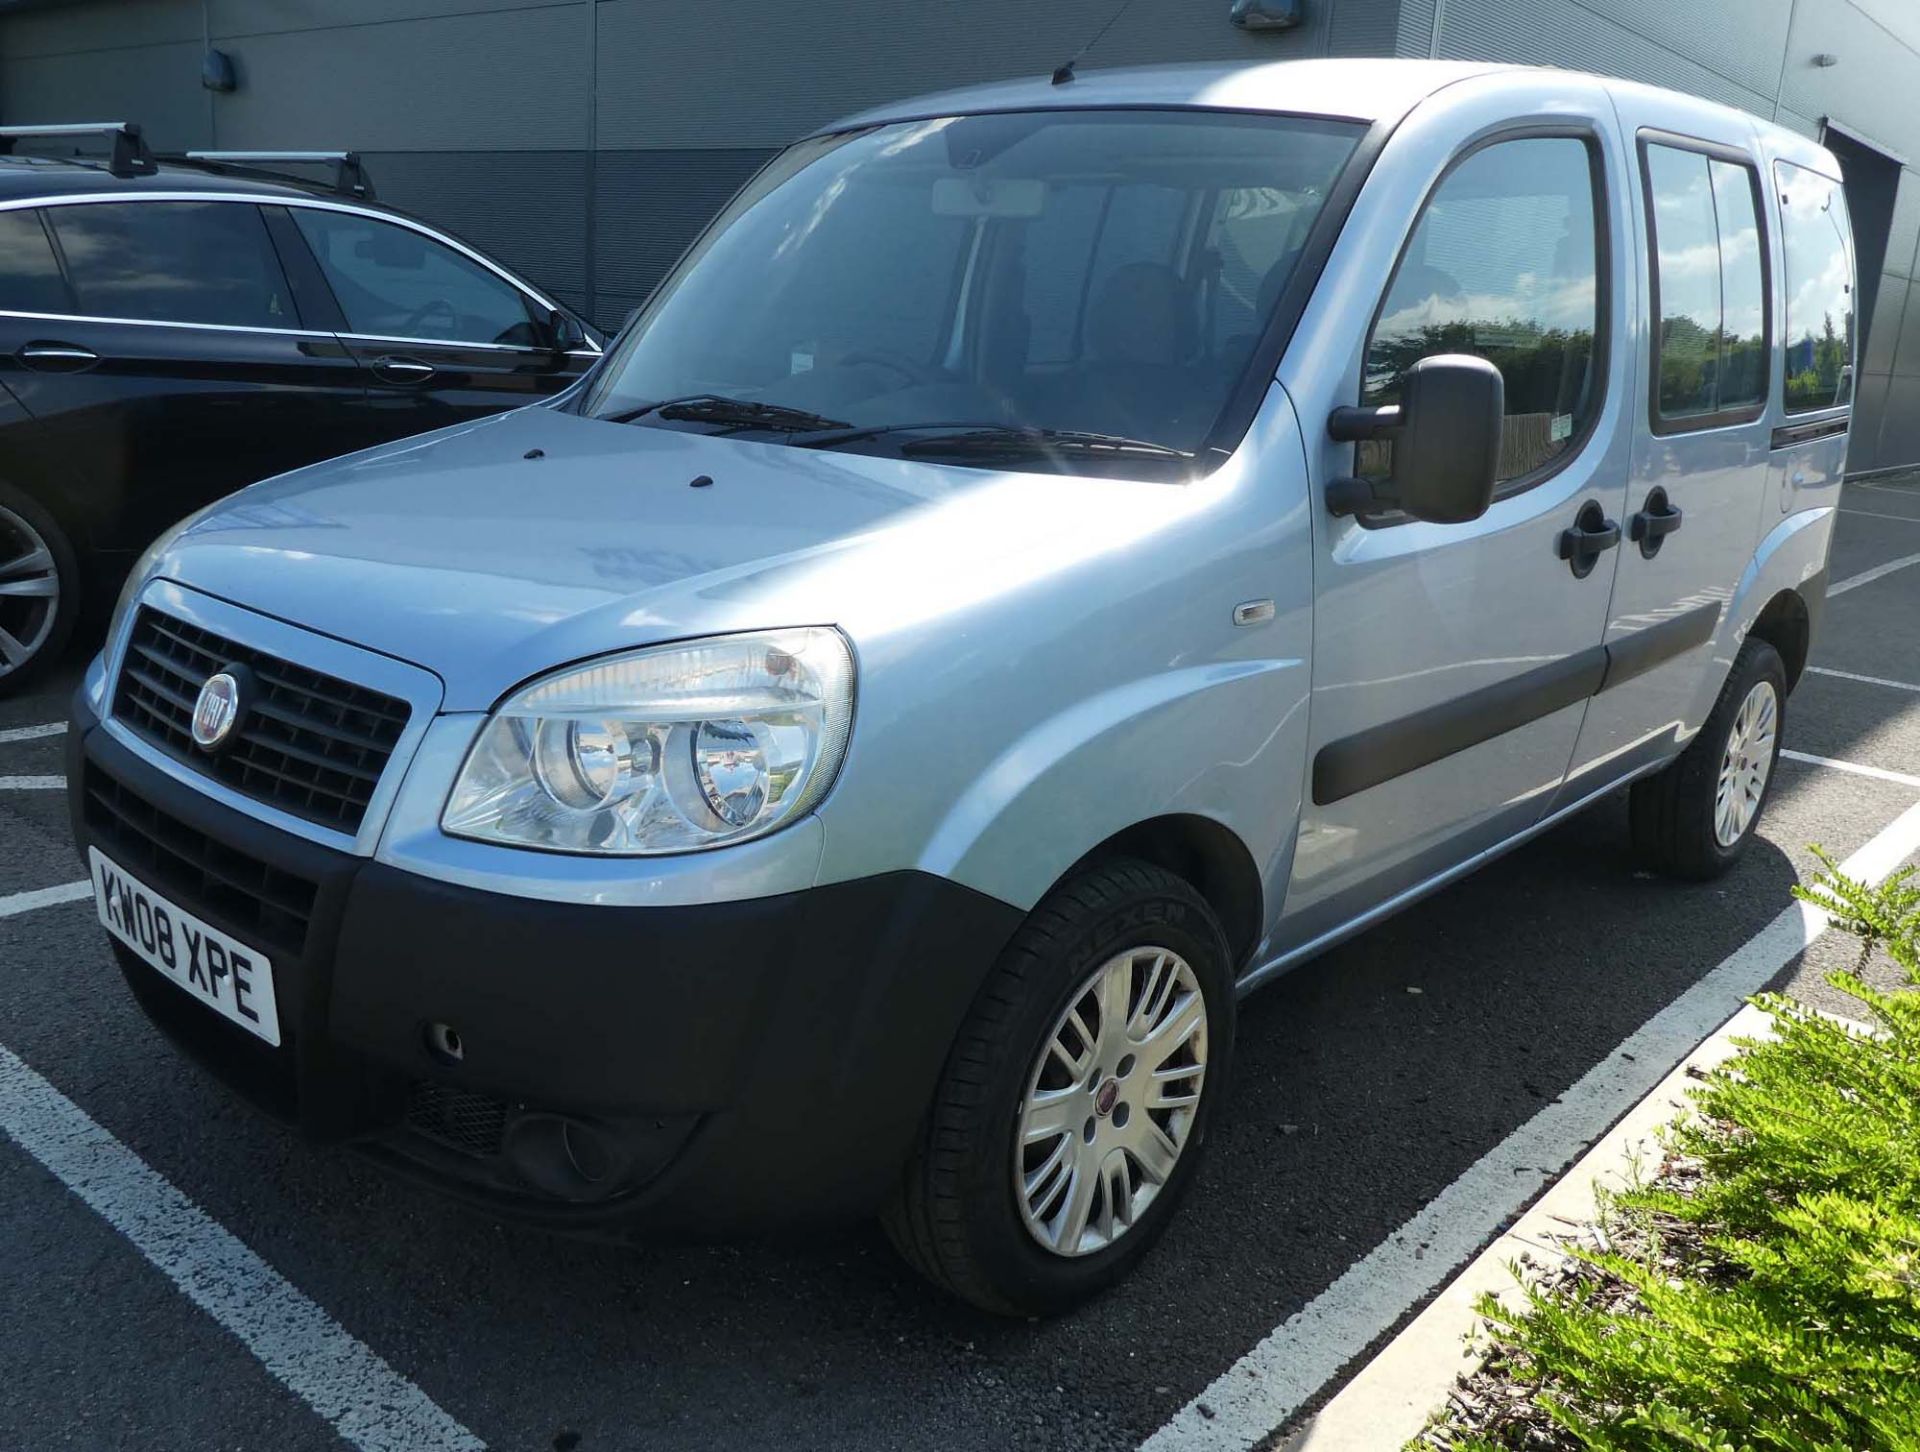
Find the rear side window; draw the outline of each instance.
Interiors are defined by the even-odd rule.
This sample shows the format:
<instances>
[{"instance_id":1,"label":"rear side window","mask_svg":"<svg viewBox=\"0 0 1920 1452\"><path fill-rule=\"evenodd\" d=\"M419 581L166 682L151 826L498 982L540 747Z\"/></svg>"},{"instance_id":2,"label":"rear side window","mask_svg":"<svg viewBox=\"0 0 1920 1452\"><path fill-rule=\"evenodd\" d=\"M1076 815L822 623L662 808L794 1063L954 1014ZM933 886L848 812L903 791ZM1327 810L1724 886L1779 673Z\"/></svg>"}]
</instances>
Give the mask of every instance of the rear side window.
<instances>
[{"instance_id":1,"label":"rear side window","mask_svg":"<svg viewBox=\"0 0 1920 1452\"><path fill-rule=\"evenodd\" d=\"M1435 190L1408 241L1366 350L1362 398L1369 407L1396 403L1404 370L1426 355L1464 352L1489 359L1503 374L1506 412L1498 476L1503 483L1522 479L1562 458L1584 431L1600 403L1600 264L1596 169L1587 142L1573 137L1530 137L1490 144L1461 160ZM1361 444L1359 471L1376 476L1389 471L1391 444Z\"/></svg>"},{"instance_id":2,"label":"rear side window","mask_svg":"<svg viewBox=\"0 0 1920 1452\"><path fill-rule=\"evenodd\" d=\"M1790 163L1776 162L1776 176L1781 194L1786 305L1784 329L1785 406L1789 412L1803 412L1851 402L1854 314L1850 227L1841 183Z\"/></svg>"},{"instance_id":3,"label":"rear side window","mask_svg":"<svg viewBox=\"0 0 1920 1452\"><path fill-rule=\"evenodd\" d=\"M289 209L311 248L353 333L395 339L532 346L536 338L522 293L502 278L457 252L409 228L351 213L308 207Z\"/></svg>"},{"instance_id":4,"label":"rear side window","mask_svg":"<svg viewBox=\"0 0 1920 1452\"><path fill-rule=\"evenodd\" d=\"M88 316L280 329L299 326L289 291L258 208L247 202L147 202L68 205L48 209L49 220L65 259L78 311Z\"/></svg>"},{"instance_id":5,"label":"rear side window","mask_svg":"<svg viewBox=\"0 0 1920 1452\"><path fill-rule=\"evenodd\" d=\"M1655 423L1660 432L1738 422L1756 417L1765 405L1768 343L1766 278L1758 204L1758 174L1750 165L1695 150L1649 142L1642 146L1652 253L1653 312L1656 319Z\"/></svg>"},{"instance_id":6,"label":"rear side window","mask_svg":"<svg viewBox=\"0 0 1920 1452\"><path fill-rule=\"evenodd\" d=\"M66 313L73 308L39 209L17 209L0 212L0 309L19 312Z\"/></svg>"}]
</instances>

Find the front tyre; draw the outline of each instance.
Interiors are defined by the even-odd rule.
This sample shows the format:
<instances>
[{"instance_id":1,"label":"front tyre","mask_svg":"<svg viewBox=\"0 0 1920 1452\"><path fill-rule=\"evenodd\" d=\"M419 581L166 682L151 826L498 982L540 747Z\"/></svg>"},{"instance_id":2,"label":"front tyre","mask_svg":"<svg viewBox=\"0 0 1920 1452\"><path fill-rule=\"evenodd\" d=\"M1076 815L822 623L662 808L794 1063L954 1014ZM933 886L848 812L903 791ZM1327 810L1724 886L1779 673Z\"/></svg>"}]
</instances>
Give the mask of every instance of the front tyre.
<instances>
[{"instance_id":1,"label":"front tyre","mask_svg":"<svg viewBox=\"0 0 1920 1452\"><path fill-rule=\"evenodd\" d=\"M56 521L36 500L0 482L0 696L23 686L60 657L74 629L81 596L78 567L73 549Z\"/></svg>"},{"instance_id":2,"label":"front tyre","mask_svg":"<svg viewBox=\"0 0 1920 1452\"><path fill-rule=\"evenodd\" d=\"M1782 737L1787 689L1784 665L1771 643L1751 638L1742 647L1710 716L1686 751L1661 772L1634 785L1630 795L1630 822L1636 853L1650 868L1700 881L1721 875L1741 856L1753 836L1775 773Z\"/></svg>"},{"instance_id":3,"label":"front tyre","mask_svg":"<svg viewBox=\"0 0 1920 1452\"><path fill-rule=\"evenodd\" d=\"M950 1054L920 1143L884 1223L904 1257L933 1282L983 1309L1006 1315L1045 1315L1069 1308L1124 1278L1163 1232L1191 1179L1214 1107L1223 1095L1235 1028L1233 982L1225 936L1207 904L1184 879L1142 861L1115 859L1079 871L1036 907L989 975Z\"/></svg>"}]
</instances>

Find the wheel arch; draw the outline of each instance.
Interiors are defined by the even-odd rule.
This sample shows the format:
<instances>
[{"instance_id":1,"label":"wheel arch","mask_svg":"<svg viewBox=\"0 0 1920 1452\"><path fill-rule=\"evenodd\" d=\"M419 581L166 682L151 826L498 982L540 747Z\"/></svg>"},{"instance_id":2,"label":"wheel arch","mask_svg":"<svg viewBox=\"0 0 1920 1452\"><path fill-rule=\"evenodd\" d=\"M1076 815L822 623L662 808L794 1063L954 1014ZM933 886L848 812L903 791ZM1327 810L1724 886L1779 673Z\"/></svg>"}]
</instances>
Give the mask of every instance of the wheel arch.
<instances>
[{"instance_id":1,"label":"wheel arch","mask_svg":"<svg viewBox=\"0 0 1920 1452\"><path fill-rule=\"evenodd\" d=\"M1256 948L1262 933L1264 903L1261 875L1251 851L1231 828L1212 818L1194 814L1168 814L1141 821L1118 831L1089 851L1063 875L1062 881L1094 860L1116 856L1134 857L1160 867L1184 879L1208 902L1225 931L1236 976Z\"/></svg>"},{"instance_id":2,"label":"wheel arch","mask_svg":"<svg viewBox=\"0 0 1920 1452\"><path fill-rule=\"evenodd\" d=\"M1784 662L1788 693L1794 690L1807 662L1813 634L1814 616L1807 600L1797 588L1784 588L1774 593L1760 611L1747 633L1749 638L1762 639L1771 644Z\"/></svg>"}]
</instances>

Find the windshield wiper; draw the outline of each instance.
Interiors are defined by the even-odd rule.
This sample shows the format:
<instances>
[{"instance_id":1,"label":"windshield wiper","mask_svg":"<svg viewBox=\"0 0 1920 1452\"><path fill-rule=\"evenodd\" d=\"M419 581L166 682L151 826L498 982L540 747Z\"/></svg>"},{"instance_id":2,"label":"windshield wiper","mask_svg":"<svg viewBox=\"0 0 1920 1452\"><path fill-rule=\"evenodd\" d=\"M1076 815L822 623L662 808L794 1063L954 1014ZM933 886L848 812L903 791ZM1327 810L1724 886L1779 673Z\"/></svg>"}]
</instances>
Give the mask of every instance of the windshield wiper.
<instances>
[{"instance_id":1,"label":"windshield wiper","mask_svg":"<svg viewBox=\"0 0 1920 1452\"><path fill-rule=\"evenodd\" d=\"M782 405L714 394L698 394L653 402L603 417L605 421L624 423L652 414L665 419L712 423L727 426L767 428L781 431L802 432L848 428L849 424L808 411Z\"/></svg>"},{"instance_id":2,"label":"windshield wiper","mask_svg":"<svg viewBox=\"0 0 1920 1452\"><path fill-rule=\"evenodd\" d=\"M1098 432L966 422L901 424L870 427L801 441L801 447L827 448L897 433L929 433L935 436L901 442L898 452L907 456L955 456L1060 452L1086 457L1104 455L1191 459L1191 453L1158 443Z\"/></svg>"},{"instance_id":3,"label":"windshield wiper","mask_svg":"<svg viewBox=\"0 0 1920 1452\"><path fill-rule=\"evenodd\" d=\"M1127 456L1190 460L1192 453L1154 442L1098 432L1037 428L996 427L910 440L899 445L899 452L905 456L950 457L989 455L1069 454L1080 457Z\"/></svg>"}]
</instances>

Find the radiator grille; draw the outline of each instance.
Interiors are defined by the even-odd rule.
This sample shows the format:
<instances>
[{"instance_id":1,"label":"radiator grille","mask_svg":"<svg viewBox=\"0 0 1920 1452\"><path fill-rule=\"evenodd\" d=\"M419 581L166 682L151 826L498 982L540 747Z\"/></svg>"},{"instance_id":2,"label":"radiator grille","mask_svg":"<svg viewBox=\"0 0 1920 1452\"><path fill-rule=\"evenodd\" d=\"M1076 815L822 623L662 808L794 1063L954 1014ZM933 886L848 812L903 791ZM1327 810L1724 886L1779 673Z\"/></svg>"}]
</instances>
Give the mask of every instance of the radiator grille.
<instances>
[{"instance_id":1,"label":"radiator grille","mask_svg":"<svg viewBox=\"0 0 1920 1452\"><path fill-rule=\"evenodd\" d=\"M115 697L114 715L133 731L179 761L245 795L305 819L350 834L357 832L383 771L411 713L405 701L274 657L149 607L141 607L132 629ZM244 666L255 683L234 739L215 755L195 748L190 732L194 706L202 686L212 674Z\"/></svg>"}]
</instances>

